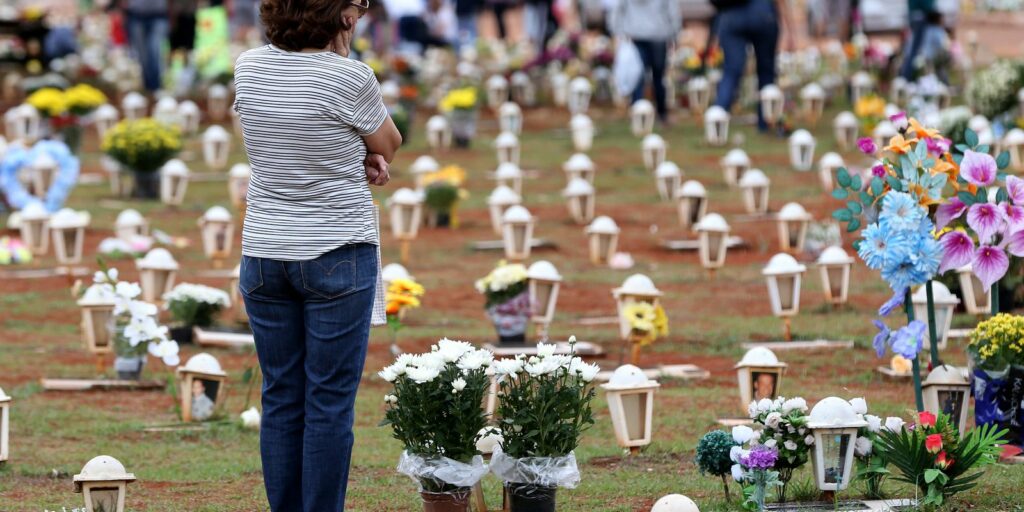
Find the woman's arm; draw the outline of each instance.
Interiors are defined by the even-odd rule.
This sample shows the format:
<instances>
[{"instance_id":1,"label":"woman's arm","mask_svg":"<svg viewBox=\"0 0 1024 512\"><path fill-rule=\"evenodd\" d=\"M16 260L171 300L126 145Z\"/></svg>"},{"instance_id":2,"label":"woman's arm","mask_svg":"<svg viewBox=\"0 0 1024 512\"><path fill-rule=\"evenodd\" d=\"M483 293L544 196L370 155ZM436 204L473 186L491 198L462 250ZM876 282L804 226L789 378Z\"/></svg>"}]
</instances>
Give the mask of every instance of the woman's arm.
<instances>
[{"instance_id":1,"label":"woman's arm","mask_svg":"<svg viewBox=\"0 0 1024 512\"><path fill-rule=\"evenodd\" d=\"M377 130L371 134L362 136L367 148L367 152L380 155L390 164L393 160L397 150L400 146L403 138L389 115Z\"/></svg>"}]
</instances>

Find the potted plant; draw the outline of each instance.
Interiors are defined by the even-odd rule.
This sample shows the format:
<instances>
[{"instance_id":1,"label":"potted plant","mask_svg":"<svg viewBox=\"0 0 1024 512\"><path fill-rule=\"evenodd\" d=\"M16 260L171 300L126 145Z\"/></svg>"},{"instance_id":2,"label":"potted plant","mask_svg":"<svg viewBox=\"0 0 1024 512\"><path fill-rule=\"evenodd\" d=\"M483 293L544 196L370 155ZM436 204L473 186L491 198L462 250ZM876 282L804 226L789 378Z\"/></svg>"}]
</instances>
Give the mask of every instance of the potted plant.
<instances>
[{"instance_id":1,"label":"potted plant","mask_svg":"<svg viewBox=\"0 0 1024 512\"><path fill-rule=\"evenodd\" d=\"M397 351L397 336L404 326L402 322L407 310L420 307L421 303L420 297L425 293L424 287L410 278L395 278L388 283L386 294L386 308L387 324L391 334L393 351Z\"/></svg>"},{"instance_id":2,"label":"potted plant","mask_svg":"<svg viewBox=\"0 0 1024 512\"><path fill-rule=\"evenodd\" d=\"M433 227L447 227L458 228L457 208L460 201L468 197L468 192L462 187L466 178L466 173L461 167L450 165L432 173L425 174L420 180L425 189L424 203L432 214L428 218L428 223Z\"/></svg>"},{"instance_id":3,"label":"potted plant","mask_svg":"<svg viewBox=\"0 0 1024 512\"><path fill-rule=\"evenodd\" d=\"M981 322L970 334L968 350L973 367L973 384L975 400L975 424L1000 426L1008 429L1008 442L1024 447L1024 411L1020 405L1024 397L1024 317L1002 313Z\"/></svg>"},{"instance_id":4,"label":"potted plant","mask_svg":"<svg viewBox=\"0 0 1024 512\"><path fill-rule=\"evenodd\" d=\"M537 344L537 356L521 356L494 362L494 372L498 380L497 407L498 423L503 433L503 441L494 450L491 460L491 470L504 481L511 512L554 512L557 487L574 488L581 480L574 453L582 433L594 423L591 406L595 391L590 384L600 370L596 365L585 363L574 354L575 340L570 338L571 353L567 355L555 355L555 345Z\"/></svg>"},{"instance_id":5,"label":"potted plant","mask_svg":"<svg viewBox=\"0 0 1024 512\"><path fill-rule=\"evenodd\" d=\"M157 199L159 195L159 169L179 152L182 146L181 136L178 128L160 123L151 118L135 120L122 120L105 134L101 147L102 151L125 167L133 172L135 180L134 197L146 199Z\"/></svg>"},{"instance_id":6,"label":"potted plant","mask_svg":"<svg viewBox=\"0 0 1024 512\"><path fill-rule=\"evenodd\" d=\"M732 461L731 456L732 449L739 445L728 432L717 430L705 434L700 440L696 448L696 456L695 461L702 475L708 474L721 478L726 502L731 500L727 476L731 474Z\"/></svg>"},{"instance_id":7,"label":"potted plant","mask_svg":"<svg viewBox=\"0 0 1024 512\"><path fill-rule=\"evenodd\" d=\"M511 264L501 260L495 269L475 284L477 291L485 296L487 314L496 328L500 343L506 344L525 343L526 332L531 312L528 289L528 270L523 264Z\"/></svg>"},{"instance_id":8,"label":"potted plant","mask_svg":"<svg viewBox=\"0 0 1024 512\"><path fill-rule=\"evenodd\" d=\"M775 449L775 458L772 467L777 473L776 477L779 487L778 497L780 502L785 502L788 485L796 469L807 463L814 440L808 429L808 409L806 401L799 397L789 399L779 397L774 400L767 399L751 402L748 408L749 415L756 425L760 426L759 441L770 448Z\"/></svg>"},{"instance_id":9,"label":"potted plant","mask_svg":"<svg viewBox=\"0 0 1024 512\"><path fill-rule=\"evenodd\" d=\"M49 87L38 89L27 98L26 102L36 108L40 115L49 122L54 135L59 135L60 139L68 146L72 153L77 153L80 147L82 130L81 119L103 104L107 103L107 98L101 91L87 84L82 83L71 87L66 90Z\"/></svg>"},{"instance_id":10,"label":"potted plant","mask_svg":"<svg viewBox=\"0 0 1024 512\"><path fill-rule=\"evenodd\" d=\"M767 441L761 442L764 438L748 426L738 426L733 428L732 437L737 446L731 450L731 458L734 463L731 469L732 477L742 485L746 483L743 490L745 498L743 505L746 509L761 512L765 510L768 491L774 487L780 487L784 485L779 479L779 472L774 469L779 460L780 455L778 446Z\"/></svg>"},{"instance_id":11,"label":"potted plant","mask_svg":"<svg viewBox=\"0 0 1024 512\"><path fill-rule=\"evenodd\" d=\"M460 148L469 148L472 139L476 133L477 108L479 95L475 86L464 86L450 90L442 99L439 106L441 112L449 117L454 141L456 146Z\"/></svg>"},{"instance_id":12,"label":"potted plant","mask_svg":"<svg viewBox=\"0 0 1024 512\"><path fill-rule=\"evenodd\" d=\"M222 290L199 284L180 283L162 297L165 302L164 309L170 312L172 317L179 325L170 329L171 337L181 343L192 343L193 327L208 327L212 325L215 317L221 310L230 306L230 299L227 293Z\"/></svg>"},{"instance_id":13,"label":"potted plant","mask_svg":"<svg viewBox=\"0 0 1024 512\"><path fill-rule=\"evenodd\" d=\"M393 436L405 446L398 464L398 471L411 477L419 488L426 512L450 512L467 511L470 490L488 471L477 448L477 441L488 420L481 404L490 385L488 372L494 357L489 351L475 349L469 343L444 339L433 346L431 352L417 355L403 354L391 365L384 368L378 375L393 386L393 392L385 396L386 412L381 425L392 426Z\"/></svg>"}]
</instances>

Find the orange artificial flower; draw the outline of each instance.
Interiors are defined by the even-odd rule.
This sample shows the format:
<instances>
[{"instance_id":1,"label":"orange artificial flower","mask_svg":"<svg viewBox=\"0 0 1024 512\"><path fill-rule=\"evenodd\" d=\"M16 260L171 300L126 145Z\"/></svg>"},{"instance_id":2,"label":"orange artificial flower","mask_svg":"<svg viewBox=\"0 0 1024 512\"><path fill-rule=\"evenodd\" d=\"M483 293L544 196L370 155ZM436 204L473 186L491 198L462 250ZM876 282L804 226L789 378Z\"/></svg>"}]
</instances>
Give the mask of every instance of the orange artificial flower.
<instances>
[{"instance_id":1,"label":"orange artificial flower","mask_svg":"<svg viewBox=\"0 0 1024 512\"><path fill-rule=\"evenodd\" d=\"M896 135L890 139L888 146L883 149L886 151L890 151L899 154L905 154L911 151L911 144L917 141L917 139L906 139L901 135Z\"/></svg>"},{"instance_id":2,"label":"orange artificial flower","mask_svg":"<svg viewBox=\"0 0 1024 512\"><path fill-rule=\"evenodd\" d=\"M935 139L942 137L937 129L931 129L923 127L916 119L910 117L909 121L910 127L910 131L914 132L917 138L925 139L926 138Z\"/></svg>"}]
</instances>

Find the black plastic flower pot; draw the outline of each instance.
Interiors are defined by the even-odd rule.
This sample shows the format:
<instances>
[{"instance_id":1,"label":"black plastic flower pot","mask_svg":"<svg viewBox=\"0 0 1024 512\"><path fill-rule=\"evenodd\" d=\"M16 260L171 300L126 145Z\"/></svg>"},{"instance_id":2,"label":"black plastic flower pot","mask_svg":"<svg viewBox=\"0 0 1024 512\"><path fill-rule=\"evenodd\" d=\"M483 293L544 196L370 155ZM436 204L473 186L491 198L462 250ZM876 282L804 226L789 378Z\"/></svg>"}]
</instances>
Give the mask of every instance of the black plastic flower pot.
<instances>
[{"instance_id":1,"label":"black plastic flower pot","mask_svg":"<svg viewBox=\"0 0 1024 512\"><path fill-rule=\"evenodd\" d=\"M509 508L510 512L555 512L556 508L556 495L557 487L553 486L545 486L530 484L506 483Z\"/></svg>"}]
</instances>

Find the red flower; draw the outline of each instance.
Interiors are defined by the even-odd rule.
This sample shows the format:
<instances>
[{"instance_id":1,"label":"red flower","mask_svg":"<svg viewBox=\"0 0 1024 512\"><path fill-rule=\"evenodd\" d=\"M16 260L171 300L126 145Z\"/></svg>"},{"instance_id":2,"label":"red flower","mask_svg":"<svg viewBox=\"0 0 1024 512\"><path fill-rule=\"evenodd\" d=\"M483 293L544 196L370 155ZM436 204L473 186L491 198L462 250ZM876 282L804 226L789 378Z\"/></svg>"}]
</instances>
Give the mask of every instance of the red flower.
<instances>
[{"instance_id":1,"label":"red flower","mask_svg":"<svg viewBox=\"0 0 1024 512\"><path fill-rule=\"evenodd\" d=\"M943 446L942 437L940 434L933 434L926 437L925 441L925 445L926 449L929 453L935 454L941 451Z\"/></svg>"},{"instance_id":2,"label":"red flower","mask_svg":"<svg viewBox=\"0 0 1024 512\"><path fill-rule=\"evenodd\" d=\"M954 461L952 458L948 458L945 451L941 451L937 456L935 463L935 466L940 469L946 469L954 463Z\"/></svg>"},{"instance_id":3,"label":"red flower","mask_svg":"<svg viewBox=\"0 0 1024 512\"><path fill-rule=\"evenodd\" d=\"M923 426L928 427L934 427L936 423L936 416L928 411L919 412L918 423Z\"/></svg>"}]
</instances>

